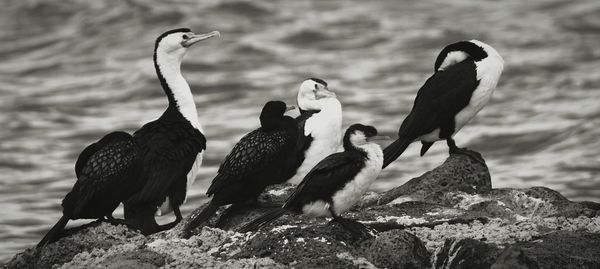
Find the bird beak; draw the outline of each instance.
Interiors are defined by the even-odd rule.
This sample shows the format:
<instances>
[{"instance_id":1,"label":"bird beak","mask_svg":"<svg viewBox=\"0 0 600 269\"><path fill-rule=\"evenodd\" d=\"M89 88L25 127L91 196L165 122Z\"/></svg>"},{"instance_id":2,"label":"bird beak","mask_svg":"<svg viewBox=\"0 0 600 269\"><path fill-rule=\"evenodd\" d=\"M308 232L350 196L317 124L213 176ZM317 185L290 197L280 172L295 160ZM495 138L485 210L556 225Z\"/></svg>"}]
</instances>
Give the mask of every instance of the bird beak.
<instances>
[{"instance_id":1,"label":"bird beak","mask_svg":"<svg viewBox=\"0 0 600 269\"><path fill-rule=\"evenodd\" d=\"M200 41L211 38L216 36L220 38L220 32L218 31L213 31L208 33L202 34L191 34L191 36L187 39L181 42L182 46L187 48Z\"/></svg>"},{"instance_id":2,"label":"bird beak","mask_svg":"<svg viewBox=\"0 0 600 269\"><path fill-rule=\"evenodd\" d=\"M318 99L329 98L336 98L336 94L334 92L330 91L329 91L327 87L325 87L317 90L315 94L317 101Z\"/></svg>"},{"instance_id":3,"label":"bird beak","mask_svg":"<svg viewBox=\"0 0 600 269\"><path fill-rule=\"evenodd\" d=\"M365 140L367 140L367 142L380 141L384 141L389 140L392 138L388 136L372 136L374 137L369 137Z\"/></svg>"},{"instance_id":4,"label":"bird beak","mask_svg":"<svg viewBox=\"0 0 600 269\"><path fill-rule=\"evenodd\" d=\"M285 109L286 112L289 111L296 109L296 106L291 105L287 105L289 106L286 106L286 111Z\"/></svg>"}]
</instances>

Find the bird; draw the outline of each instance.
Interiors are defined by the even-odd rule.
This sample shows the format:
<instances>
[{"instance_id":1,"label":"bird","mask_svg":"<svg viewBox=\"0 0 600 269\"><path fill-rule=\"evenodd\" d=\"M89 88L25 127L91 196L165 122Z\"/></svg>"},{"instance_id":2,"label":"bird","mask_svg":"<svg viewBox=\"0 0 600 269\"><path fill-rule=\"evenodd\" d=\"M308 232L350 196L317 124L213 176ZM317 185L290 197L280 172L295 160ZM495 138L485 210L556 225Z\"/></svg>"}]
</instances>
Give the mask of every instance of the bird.
<instances>
[{"instance_id":1,"label":"bird","mask_svg":"<svg viewBox=\"0 0 600 269\"><path fill-rule=\"evenodd\" d=\"M357 203L382 170L383 154L381 147L373 141L387 139L387 137L379 136L375 127L361 124L353 124L346 130L343 140L344 151L331 154L319 162L304 178L287 199L282 207L271 211L243 226L239 231L243 233L257 230L285 214L303 214L316 217L331 217L345 228L354 233L360 233L361 224L351 221L340 216L340 214L348 210Z\"/></svg>"},{"instance_id":2,"label":"bird","mask_svg":"<svg viewBox=\"0 0 600 269\"><path fill-rule=\"evenodd\" d=\"M80 154L75 165L75 172L77 179L72 189L62 200L63 214L57 223L49 230L35 248L40 248L58 239L69 220L104 218L113 223L124 224L137 228L136 223L113 219L112 213L120 203L130 199L135 195L149 195L147 180L160 180L161 173L171 172L188 174L193 181L196 172L186 172L193 169L190 161L181 157L193 156L193 161L201 159L201 153L205 147L206 140L200 131L195 108L189 87L179 72L179 65L186 49L199 41L218 35L218 31L202 35L196 35L186 28L169 30L158 37L155 47L154 62L160 80L169 100L169 106L161 118L145 125L132 136L125 132L113 132L106 135L98 141L86 147ZM162 171L158 170L165 164L180 160L187 163L177 171L172 168ZM169 195L176 195L179 200L185 196L185 187L183 193L171 191L172 186L182 186L167 181L164 188L169 190ZM183 165L175 163L174 168ZM165 177L166 180L174 180L169 177ZM200 166L197 161L194 167Z\"/></svg>"},{"instance_id":3,"label":"bird","mask_svg":"<svg viewBox=\"0 0 600 269\"><path fill-rule=\"evenodd\" d=\"M142 234L147 235L172 228L183 219L179 207L185 201L187 190L194 181L202 161L203 154L206 147L206 140L203 129L199 122L196 107L190 87L181 73L181 63L185 54L191 46L203 40L221 35L218 31L201 34L195 34L188 28L180 28L168 31L162 34L156 39L153 58L154 66L159 80L168 100L168 106L159 118L144 125L133 134L133 140L141 147L142 161L142 169L136 179L140 182L140 190L135 193L124 202L124 215L126 223L140 230ZM173 222L162 225L157 224L154 216L157 210L166 200L173 211L176 218Z\"/></svg>"},{"instance_id":4,"label":"bird","mask_svg":"<svg viewBox=\"0 0 600 269\"><path fill-rule=\"evenodd\" d=\"M503 70L504 60L494 48L487 44L477 40L469 41L461 41L448 45L439 53L434 66L434 72L419 90L410 113L403 121L399 130L397 139L384 149L384 168L399 157L413 141L420 140L422 144L420 154L422 157L437 140L446 140L450 153L467 155L485 166L485 161L476 153L467 149L457 147L453 137L463 127L488 103L497 84Z\"/></svg>"},{"instance_id":5,"label":"bird","mask_svg":"<svg viewBox=\"0 0 600 269\"><path fill-rule=\"evenodd\" d=\"M62 202L63 211L62 216L56 224L51 228L37 245L36 248L41 248L58 239L69 220L86 219L105 219L116 224L120 223L111 216L113 212L121 202L135 192L135 180L131 179L139 172L141 167L140 150L133 140L131 135L125 132L113 132L104 136L98 141L87 146L80 154L76 162L75 169L77 180L71 190L64 198Z\"/></svg>"},{"instance_id":6,"label":"bird","mask_svg":"<svg viewBox=\"0 0 600 269\"><path fill-rule=\"evenodd\" d=\"M342 136L342 107L334 92L329 90L327 82L318 78L309 78L301 83L297 96L297 104L301 114L296 119L300 129L296 152L297 165L289 170L288 183L298 184L306 175L318 162L332 153L340 151Z\"/></svg>"},{"instance_id":7,"label":"bird","mask_svg":"<svg viewBox=\"0 0 600 269\"><path fill-rule=\"evenodd\" d=\"M191 230L208 220L217 210L221 206L231 204L238 205L250 201L255 201L268 185L286 182L285 172L294 162L293 156L298 137L298 126L294 118L284 115L285 112L296 108L279 101L270 101L265 104L260 115L260 127L247 134L239 140L227 156L220 166L218 172L207 191L207 196L214 196L209 203L199 214L192 217L183 230L184 237L189 236Z\"/></svg>"}]
</instances>

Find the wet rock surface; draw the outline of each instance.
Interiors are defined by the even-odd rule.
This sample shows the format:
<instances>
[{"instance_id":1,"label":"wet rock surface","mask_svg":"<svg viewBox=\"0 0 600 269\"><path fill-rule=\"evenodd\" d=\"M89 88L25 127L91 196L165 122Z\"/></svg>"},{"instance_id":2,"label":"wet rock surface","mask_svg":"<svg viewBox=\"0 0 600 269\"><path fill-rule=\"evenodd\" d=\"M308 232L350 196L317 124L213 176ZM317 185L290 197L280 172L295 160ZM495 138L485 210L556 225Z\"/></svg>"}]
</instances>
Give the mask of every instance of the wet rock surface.
<instances>
[{"instance_id":1,"label":"wet rock surface","mask_svg":"<svg viewBox=\"0 0 600 269\"><path fill-rule=\"evenodd\" d=\"M193 231L190 238L182 238L182 227L201 211L201 206L172 230L146 237L125 227L99 222L68 232L64 238L38 251L29 249L17 255L7 264L8 268L98 267L119 268L135 267L140 268L253 268L257 267L276 268L294 267L299 268L325 267L330 268L600 268L600 203L570 201L556 191L543 187L523 189L492 189L489 172L486 167L464 156L452 155L439 167L398 187L383 193L368 193L353 210L344 214L345 218L354 219L369 227L369 233L355 234L348 232L338 222L295 215L286 215L266 226L258 232L240 233L235 232L239 227L283 203L294 187L287 184L272 187L262 195L257 203L219 210L216 215L203 226Z\"/></svg>"}]
</instances>

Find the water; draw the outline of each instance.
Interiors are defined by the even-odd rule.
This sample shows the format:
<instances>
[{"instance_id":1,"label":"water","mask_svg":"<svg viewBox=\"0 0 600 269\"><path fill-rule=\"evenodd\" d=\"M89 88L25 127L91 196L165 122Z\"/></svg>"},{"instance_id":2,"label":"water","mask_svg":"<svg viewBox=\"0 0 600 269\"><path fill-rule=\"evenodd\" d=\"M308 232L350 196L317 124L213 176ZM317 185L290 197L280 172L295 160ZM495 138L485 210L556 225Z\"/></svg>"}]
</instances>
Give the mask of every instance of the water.
<instances>
[{"instance_id":1,"label":"water","mask_svg":"<svg viewBox=\"0 0 600 269\"><path fill-rule=\"evenodd\" d=\"M183 211L186 215L206 198L202 195L223 157L241 136L258 125L258 114L265 101L277 98L293 104L298 85L305 78L314 76L327 80L344 105L344 127L356 122L375 125L382 133L394 136L402 120L410 109L416 92L432 71L435 58L444 45L462 39L481 39L494 46L506 59L505 71L491 102L456 138L458 144L481 151L489 164L494 187L525 187L541 185L556 189L571 199L600 201L600 46L600 4L597 0L579 1L413 1L333 1L311 0L281 1L202 1L180 0L162 1L4 0L0 15L0 227L0 263L19 251L36 243L60 214L60 200L74 183L74 163L80 151L87 145L111 130L132 131L161 114L166 102L153 69L151 57L155 37L166 29L187 26L198 32L220 30L223 36L195 46L186 57L183 70L193 90L201 121L207 132L208 146L203 167ZM446 143L438 143L422 158L418 157L418 145L411 146L401 159L384 171L372 189L384 190L400 184L440 164L447 156Z\"/></svg>"}]
</instances>

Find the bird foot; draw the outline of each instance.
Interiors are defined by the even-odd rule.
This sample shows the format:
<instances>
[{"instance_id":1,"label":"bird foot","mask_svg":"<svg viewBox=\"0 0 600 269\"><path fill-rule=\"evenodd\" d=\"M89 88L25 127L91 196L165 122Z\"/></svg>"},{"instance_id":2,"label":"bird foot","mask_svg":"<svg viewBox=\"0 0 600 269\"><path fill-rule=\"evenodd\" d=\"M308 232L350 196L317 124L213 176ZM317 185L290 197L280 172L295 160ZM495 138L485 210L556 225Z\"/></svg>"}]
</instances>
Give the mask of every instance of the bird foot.
<instances>
[{"instance_id":1,"label":"bird foot","mask_svg":"<svg viewBox=\"0 0 600 269\"><path fill-rule=\"evenodd\" d=\"M486 167L487 167L486 163L481 154L475 151L470 150L466 148L456 148L452 149L452 147L449 151L450 154L457 154L464 155L469 157L475 161Z\"/></svg>"}]
</instances>

